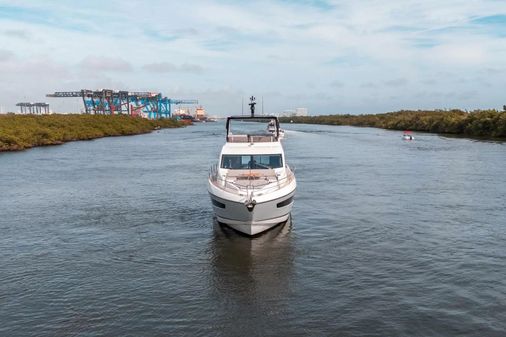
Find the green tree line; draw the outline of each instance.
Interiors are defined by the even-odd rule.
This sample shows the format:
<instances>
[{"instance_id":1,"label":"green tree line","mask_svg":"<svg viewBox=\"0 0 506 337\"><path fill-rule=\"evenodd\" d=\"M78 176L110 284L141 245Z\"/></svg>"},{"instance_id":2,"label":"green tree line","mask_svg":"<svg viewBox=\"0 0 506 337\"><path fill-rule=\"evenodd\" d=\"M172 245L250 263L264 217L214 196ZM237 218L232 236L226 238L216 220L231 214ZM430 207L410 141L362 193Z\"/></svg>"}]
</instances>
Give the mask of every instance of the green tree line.
<instances>
[{"instance_id":1,"label":"green tree line","mask_svg":"<svg viewBox=\"0 0 506 337\"><path fill-rule=\"evenodd\" d=\"M285 117L281 118L281 122L288 122L312 124L343 125L369 127L373 127L396 130L409 130L426 132L462 135L474 137L482 137L497 138L506 137L506 112L494 110L479 110L468 112L454 109L452 110L445 110L425 111L421 110L415 111L405 110L381 114L346 115L330 115L299 117Z\"/></svg>"},{"instance_id":2,"label":"green tree line","mask_svg":"<svg viewBox=\"0 0 506 337\"><path fill-rule=\"evenodd\" d=\"M78 114L24 115L6 114L8 115L0 115L0 151L9 151L22 150L31 147L58 144L70 141L81 140L87 140L109 136L119 136L146 133L158 128L167 128L184 126L179 122L173 119L167 119L149 120L144 118L118 115L90 115Z\"/></svg>"}]
</instances>

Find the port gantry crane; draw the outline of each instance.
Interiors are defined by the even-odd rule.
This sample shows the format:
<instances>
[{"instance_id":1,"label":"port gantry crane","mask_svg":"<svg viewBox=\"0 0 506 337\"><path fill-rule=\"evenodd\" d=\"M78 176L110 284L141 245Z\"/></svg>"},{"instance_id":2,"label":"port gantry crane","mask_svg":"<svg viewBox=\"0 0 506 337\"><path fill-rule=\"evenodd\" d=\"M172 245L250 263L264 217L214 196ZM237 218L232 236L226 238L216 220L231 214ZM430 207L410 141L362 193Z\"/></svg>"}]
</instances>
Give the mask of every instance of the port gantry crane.
<instances>
[{"instance_id":1,"label":"port gantry crane","mask_svg":"<svg viewBox=\"0 0 506 337\"><path fill-rule=\"evenodd\" d=\"M29 113L30 114L47 114L50 112L48 103L40 102L35 103L27 102L20 102L16 104L16 106L20 107L20 113L23 114Z\"/></svg>"},{"instance_id":2,"label":"port gantry crane","mask_svg":"<svg viewBox=\"0 0 506 337\"><path fill-rule=\"evenodd\" d=\"M163 97L161 93L151 92L141 92L117 91L109 89L93 90L83 89L79 91L55 92L45 96L56 98L81 98L84 105L85 113L90 114L103 114L112 115L117 114L140 115L151 119L164 118L172 117L172 105L187 104L198 104L198 100L192 99L175 99Z\"/></svg>"}]
</instances>

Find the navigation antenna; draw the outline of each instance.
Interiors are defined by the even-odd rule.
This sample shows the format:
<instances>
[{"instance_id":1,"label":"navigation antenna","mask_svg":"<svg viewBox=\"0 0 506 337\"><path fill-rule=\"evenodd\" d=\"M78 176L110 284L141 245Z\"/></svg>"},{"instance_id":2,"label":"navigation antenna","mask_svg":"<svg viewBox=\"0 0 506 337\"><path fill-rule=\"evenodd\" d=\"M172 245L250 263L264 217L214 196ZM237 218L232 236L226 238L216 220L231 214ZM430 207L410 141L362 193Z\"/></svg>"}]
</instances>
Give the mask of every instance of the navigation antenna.
<instances>
[{"instance_id":1,"label":"navigation antenna","mask_svg":"<svg viewBox=\"0 0 506 337\"><path fill-rule=\"evenodd\" d=\"M250 102L249 104L251 113L251 117L254 117L255 109L256 102L255 101L256 98L253 96L250 97Z\"/></svg>"}]
</instances>

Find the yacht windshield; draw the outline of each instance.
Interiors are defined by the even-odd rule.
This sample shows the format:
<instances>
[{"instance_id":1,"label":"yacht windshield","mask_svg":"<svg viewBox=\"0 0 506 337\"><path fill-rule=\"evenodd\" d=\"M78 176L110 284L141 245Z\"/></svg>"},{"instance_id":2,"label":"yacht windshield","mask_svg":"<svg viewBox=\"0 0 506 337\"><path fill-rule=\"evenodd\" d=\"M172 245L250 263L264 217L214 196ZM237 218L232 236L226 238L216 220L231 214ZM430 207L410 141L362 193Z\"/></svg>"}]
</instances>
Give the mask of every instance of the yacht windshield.
<instances>
[{"instance_id":1,"label":"yacht windshield","mask_svg":"<svg viewBox=\"0 0 506 337\"><path fill-rule=\"evenodd\" d=\"M274 121L267 119L257 119L259 120L249 121L234 120L233 123L230 123L230 134L239 135L243 134L245 135L249 134L250 135L261 135L266 133L268 125L272 122L273 126L275 126Z\"/></svg>"},{"instance_id":2,"label":"yacht windshield","mask_svg":"<svg viewBox=\"0 0 506 337\"><path fill-rule=\"evenodd\" d=\"M283 167L282 158L281 154L270 154L266 155L223 155L222 157L221 168L230 169L272 169L279 168Z\"/></svg>"}]
</instances>

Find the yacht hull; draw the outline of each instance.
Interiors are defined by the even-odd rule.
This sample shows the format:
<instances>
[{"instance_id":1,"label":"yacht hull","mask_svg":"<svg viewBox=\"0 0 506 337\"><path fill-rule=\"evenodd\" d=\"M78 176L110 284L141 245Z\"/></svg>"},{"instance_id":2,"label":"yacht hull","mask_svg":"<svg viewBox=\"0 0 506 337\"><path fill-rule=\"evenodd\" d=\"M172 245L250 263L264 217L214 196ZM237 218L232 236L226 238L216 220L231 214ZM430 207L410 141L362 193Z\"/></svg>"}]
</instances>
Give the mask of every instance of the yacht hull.
<instances>
[{"instance_id":1,"label":"yacht hull","mask_svg":"<svg viewBox=\"0 0 506 337\"><path fill-rule=\"evenodd\" d=\"M291 192L281 197L257 203L250 211L245 203L232 200L228 200L215 195L210 192L210 195L216 217L218 221L238 231L247 235L255 235L261 233L274 227L280 223L287 221L290 215L292 209L295 190L292 190Z\"/></svg>"}]
</instances>

